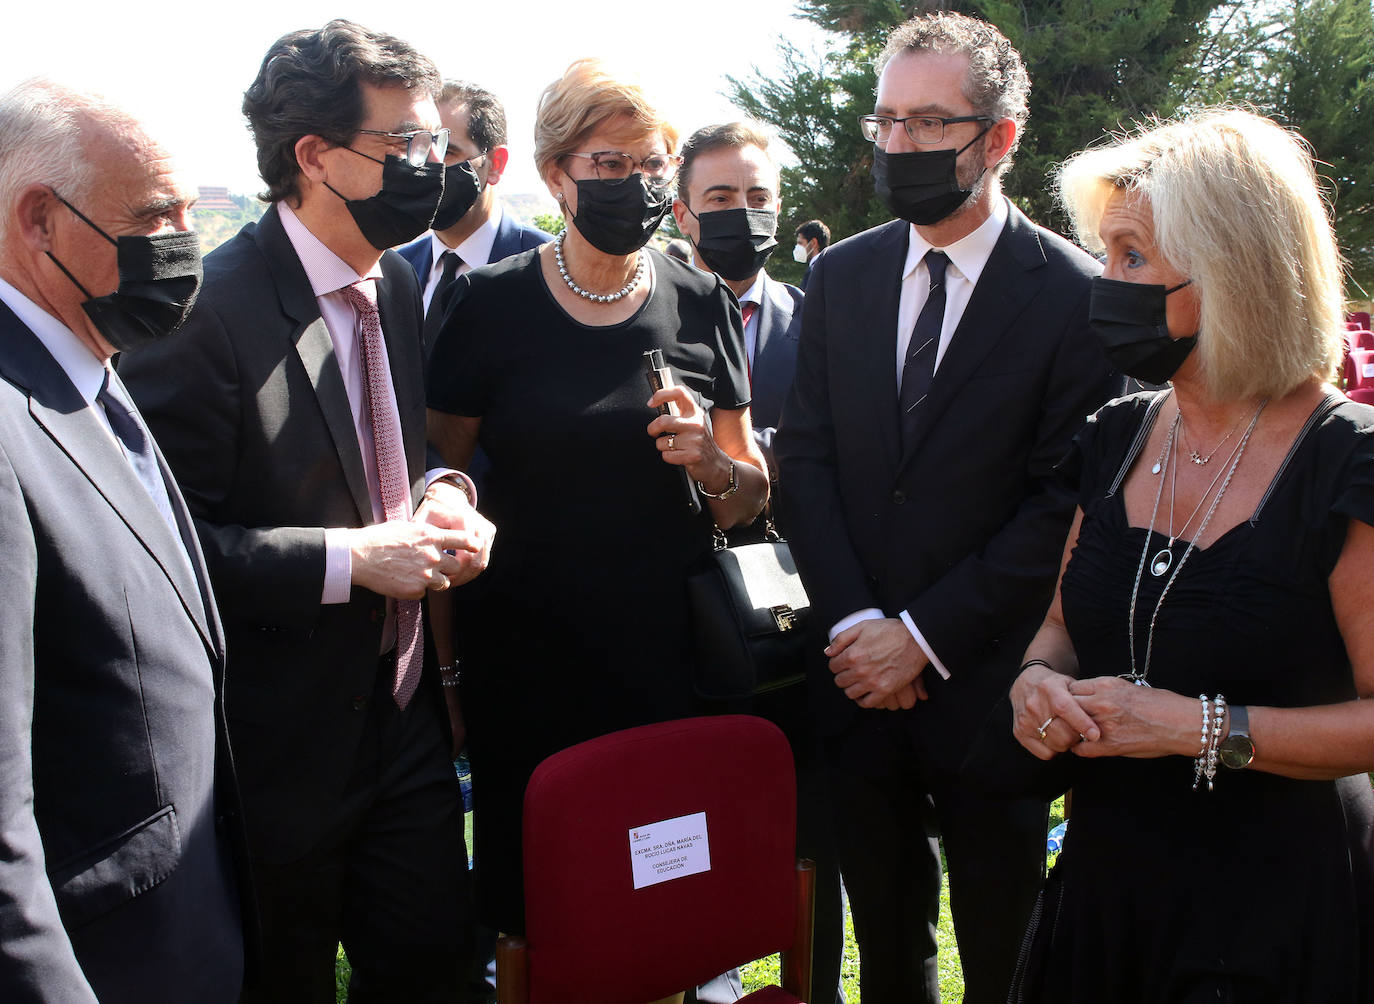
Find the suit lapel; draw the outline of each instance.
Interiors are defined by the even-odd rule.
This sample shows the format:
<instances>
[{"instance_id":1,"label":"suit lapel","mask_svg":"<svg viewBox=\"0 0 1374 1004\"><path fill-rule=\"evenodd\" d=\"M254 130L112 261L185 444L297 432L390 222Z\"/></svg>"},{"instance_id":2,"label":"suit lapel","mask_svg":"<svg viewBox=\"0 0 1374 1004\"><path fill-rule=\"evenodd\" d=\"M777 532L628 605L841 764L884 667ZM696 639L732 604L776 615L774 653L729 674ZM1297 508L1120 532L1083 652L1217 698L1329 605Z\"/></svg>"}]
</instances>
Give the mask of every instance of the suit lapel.
<instances>
[{"instance_id":1,"label":"suit lapel","mask_svg":"<svg viewBox=\"0 0 1374 1004\"><path fill-rule=\"evenodd\" d=\"M858 296L852 300L846 296L841 302L851 309L858 306L850 320L857 350L861 356L864 375L863 388L876 412L876 426L889 466L895 468L900 458L900 421L897 388L896 357L896 337L903 266L908 247L909 225L900 221L894 221L881 230L857 279ZM832 349L844 349L832 344Z\"/></svg>"},{"instance_id":2,"label":"suit lapel","mask_svg":"<svg viewBox=\"0 0 1374 1004\"><path fill-rule=\"evenodd\" d=\"M1046 258L1033 225L1015 206L1010 206L1010 215L982 273L934 376L915 431L902 456L901 466L905 467L919 450L927 432L938 424L939 418L976 373L979 366L1036 294L1040 286L1033 276L1034 270L1045 264Z\"/></svg>"},{"instance_id":3,"label":"suit lapel","mask_svg":"<svg viewBox=\"0 0 1374 1004\"><path fill-rule=\"evenodd\" d=\"M490 262L498 262L519 252L519 236L515 222L503 208L502 217L497 229L490 254ZM477 263L472 266L477 268Z\"/></svg>"},{"instance_id":4,"label":"suit lapel","mask_svg":"<svg viewBox=\"0 0 1374 1004\"><path fill-rule=\"evenodd\" d=\"M282 309L298 325L291 337L316 395L362 525L370 524L373 518L371 499L351 407L328 329L320 315L318 304L303 267L282 226L275 205L265 211L255 237L270 264Z\"/></svg>"},{"instance_id":5,"label":"suit lapel","mask_svg":"<svg viewBox=\"0 0 1374 1004\"><path fill-rule=\"evenodd\" d=\"M195 534L171 473L158 451L158 464L175 513L182 524L183 540L177 540L141 481L92 410L36 336L1 304L0 323L9 330L5 337L10 349L5 358L7 377L27 391L30 415L112 508L167 577L208 648L218 656L223 650L218 632L210 627L207 598L201 587L208 578ZM197 563L194 570L186 559Z\"/></svg>"}]
</instances>

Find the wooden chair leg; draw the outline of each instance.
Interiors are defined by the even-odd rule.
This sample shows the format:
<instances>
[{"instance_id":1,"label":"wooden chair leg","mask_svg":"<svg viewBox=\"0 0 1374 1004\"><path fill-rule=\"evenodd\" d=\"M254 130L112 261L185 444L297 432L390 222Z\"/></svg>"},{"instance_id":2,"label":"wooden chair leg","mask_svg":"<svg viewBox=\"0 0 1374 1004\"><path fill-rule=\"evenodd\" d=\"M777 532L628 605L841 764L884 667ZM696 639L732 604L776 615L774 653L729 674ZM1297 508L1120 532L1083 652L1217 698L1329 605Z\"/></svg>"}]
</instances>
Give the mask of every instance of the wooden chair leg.
<instances>
[{"instance_id":1,"label":"wooden chair leg","mask_svg":"<svg viewBox=\"0 0 1374 1004\"><path fill-rule=\"evenodd\" d=\"M529 998L527 943L522 937L503 934L499 939L496 949L497 989L497 1004L528 1004Z\"/></svg>"},{"instance_id":2,"label":"wooden chair leg","mask_svg":"<svg viewBox=\"0 0 1374 1004\"><path fill-rule=\"evenodd\" d=\"M782 988L802 1001L812 1001L811 993L814 926L815 863L808 859L799 859L796 866L797 892L796 924L791 947L781 953Z\"/></svg>"}]
</instances>

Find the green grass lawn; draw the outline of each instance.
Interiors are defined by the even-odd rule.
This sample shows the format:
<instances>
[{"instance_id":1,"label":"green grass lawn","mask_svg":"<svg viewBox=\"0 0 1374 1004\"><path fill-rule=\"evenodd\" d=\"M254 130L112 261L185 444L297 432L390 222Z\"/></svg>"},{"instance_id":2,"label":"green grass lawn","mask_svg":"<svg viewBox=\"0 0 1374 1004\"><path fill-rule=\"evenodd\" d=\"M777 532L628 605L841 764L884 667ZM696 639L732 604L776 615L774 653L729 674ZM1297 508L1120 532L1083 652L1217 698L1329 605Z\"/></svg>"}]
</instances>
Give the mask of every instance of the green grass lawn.
<instances>
[{"instance_id":1,"label":"green grass lawn","mask_svg":"<svg viewBox=\"0 0 1374 1004\"><path fill-rule=\"evenodd\" d=\"M938 932L940 984L942 999L957 1003L963 997L963 978L950 911L948 880L942 884L940 917ZM849 1004L860 1004L859 975L859 953L854 934L852 917L846 903L844 955L841 974L845 995ZM774 955L740 967L745 993L780 981L779 957ZM347 960L340 946L336 968L337 1003L342 1004L346 1001L349 972ZM1050 828L1063 821L1063 803L1061 798L1050 807ZM471 847L471 819L469 815L466 838Z\"/></svg>"}]
</instances>

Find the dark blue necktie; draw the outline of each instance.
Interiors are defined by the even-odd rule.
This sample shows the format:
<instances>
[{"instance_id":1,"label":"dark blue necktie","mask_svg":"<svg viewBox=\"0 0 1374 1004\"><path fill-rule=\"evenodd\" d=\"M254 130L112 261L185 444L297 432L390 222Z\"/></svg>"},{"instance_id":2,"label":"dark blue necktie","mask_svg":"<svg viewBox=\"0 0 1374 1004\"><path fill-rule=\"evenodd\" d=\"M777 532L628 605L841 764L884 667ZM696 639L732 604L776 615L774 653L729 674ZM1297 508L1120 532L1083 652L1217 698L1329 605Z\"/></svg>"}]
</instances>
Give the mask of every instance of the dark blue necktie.
<instances>
[{"instance_id":1,"label":"dark blue necktie","mask_svg":"<svg viewBox=\"0 0 1374 1004\"><path fill-rule=\"evenodd\" d=\"M930 276L930 288L928 296L915 323L905 357L899 403L904 450L910 446L916 428L920 410L932 383L946 303L945 274L950 259L942 252L932 249L923 257Z\"/></svg>"},{"instance_id":2,"label":"dark blue necktie","mask_svg":"<svg viewBox=\"0 0 1374 1004\"><path fill-rule=\"evenodd\" d=\"M179 543L181 537L149 435L122 386L117 382L111 383L111 371L107 370L97 400L104 408L110 426L131 466Z\"/></svg>"}]
</instances>

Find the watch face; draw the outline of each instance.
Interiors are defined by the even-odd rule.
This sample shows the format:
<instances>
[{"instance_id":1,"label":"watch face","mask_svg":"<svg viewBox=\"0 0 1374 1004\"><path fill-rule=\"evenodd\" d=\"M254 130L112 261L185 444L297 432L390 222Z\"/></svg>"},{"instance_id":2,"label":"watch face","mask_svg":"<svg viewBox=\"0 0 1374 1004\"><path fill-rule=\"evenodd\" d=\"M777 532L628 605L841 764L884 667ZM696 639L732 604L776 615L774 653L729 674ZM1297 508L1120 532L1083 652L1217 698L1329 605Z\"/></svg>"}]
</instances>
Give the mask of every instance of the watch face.
<instances>
[{"instance_id":1,"label":"watch face","mask_svg":"<svg viewBox=\"0 0 1374 1004\"><path fill-rule=\"evenodd\" d=\"M1219 746L1219 758L1224 766L1231 769L1241 769L1249 765L1253 760L1255 753L1254 745L1248 736L1238 735L1228 736Z\"/></svg>"}]
</instances>

